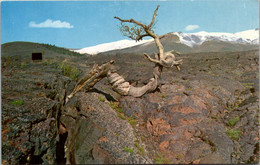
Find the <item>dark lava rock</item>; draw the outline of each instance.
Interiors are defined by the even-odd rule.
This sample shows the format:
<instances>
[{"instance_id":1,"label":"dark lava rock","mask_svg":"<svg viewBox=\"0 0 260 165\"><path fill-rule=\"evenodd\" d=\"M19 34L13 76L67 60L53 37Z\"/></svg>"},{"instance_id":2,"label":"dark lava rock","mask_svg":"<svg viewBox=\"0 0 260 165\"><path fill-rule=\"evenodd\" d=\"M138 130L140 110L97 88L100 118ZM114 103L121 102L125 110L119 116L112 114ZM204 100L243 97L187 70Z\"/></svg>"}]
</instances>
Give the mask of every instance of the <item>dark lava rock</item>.
<instances>
[{"instance_id":1,"label":"dark lava rock","mask_svg":"<svg viewBox=\"0 0 260 165\"><path fill-rule=\"evenodd\" d=\"M152 163L151 159L138 153L139 148L135 144L137 139L131 125L125 120L119 118L117 112L106 103L99 100L96 93L78 93L66 104L62 113L61 120L62 123L66 128L68 135L65 147L65 155L67 159L67 164L93 164L91 163L106 164L114 163L119 164L132 163L137 164Z\"/></svg>"},{"instance_id":2,"label":"dark lava rock","mask_svg":"<svg viewBox=\"0 0 260 165\"><path fill-rule=\"evenodd\" d=\"M54 164L57 160L56 149L58 140L58 129L59 111L63 104L63 101L66 95L66 91L70 92L74 82L70 79L60 74L56 67L46 66L41 63L31 63L26 66L26 68L16 68L15 66L11 68L6 68L2 80L2 157L2 164L26 164L24 163L34 164L42 163L47 164ZM43 67L45 70L43 73Z\"/></svg>"},{"instance_id":3,"label":"dark lava rock","mask_svg":"<svg viewBox=\"0 0 260 165\"><path fill-rule=\"evenodd\" d=\"M236 53L223 55L211 53L218 58L217 64L212 61L201 62L197 55L192 56L184 56L191 61L185 61L182 67L184 71L172 73L165 71L162 77L165 83L160 87L160 91L147 94L141 98L125 97L120 99L120 104L125 114L137 118L140 126L136 128L142 136L147 135L146 143L150 149L150 155L156 160L158 159L156 155L163 155L165 160L171 163L236 163L258 163L259 159L258 152L259 154L259 134L257 130L259 123L258 114L259 116L259 95L255 90L251 90L253 85L258 81L252 76L252 78L240 76L243 75L254 75L258 72L256 64L250 64L252 66L245 69L237 69L238 64L240 67L249 65L249 62L244 58L234 61ZM254 56L253 52L249 52L244 56ZM209 65L210 69L205 71L206 66Z\"/></svg>"},{"instance_id":4,"label":"dark lava rock","mask_svg":"<svg viewBox=\"0 0 260 165\"><path fill-rule=\"evenodd\" d=\"M25 67L21 60L26 60L28 53L23 57L19 56L10 58L4 58L2 68L2 164L63 164L67 163L76 164L96 163L101 164L115 163L119 164L170 163L205 163L210 164L220 163L224 164L231 163L259 163L259 71L257 51L239 52L182 54L183 64L180 72L172 69L164 69L162 76L162 84L157 91L145 95L140 98L122 97L115 94L105 79L96 84L94 89L87 93L79 92L65 104L64 99L74 88L75 82L64 76L58 67L58 61L51 64L43 62L26 62ZM101 55L84 58L74 58L72 61L86 71L90 70L94 63L100 63L115 60L116 67L120 68L119 73L133 85L142 86L151 78L153 64L149 63L139 54ZM112 102L119 103L121 109L114 110L108 105ZM60 54L58 60L64 60L64 54ZM46 50L48 58L53 57L50 52Z\"/></svg>"}]
</instances>

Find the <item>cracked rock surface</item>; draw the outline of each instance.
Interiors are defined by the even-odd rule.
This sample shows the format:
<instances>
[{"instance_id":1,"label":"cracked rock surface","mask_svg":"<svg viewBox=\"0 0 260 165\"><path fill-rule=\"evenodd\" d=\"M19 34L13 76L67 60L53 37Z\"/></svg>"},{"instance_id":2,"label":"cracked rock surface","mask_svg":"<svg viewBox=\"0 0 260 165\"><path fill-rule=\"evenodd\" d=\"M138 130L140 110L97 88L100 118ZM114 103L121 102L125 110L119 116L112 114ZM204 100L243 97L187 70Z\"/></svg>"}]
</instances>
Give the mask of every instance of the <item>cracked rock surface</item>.
<instances>
[{"instance_id":1,"label":"cracked rock surface","mask_svg":"<svg viewBox=\"0 0 260 165\"><path fill-rule=\"evenodd\" d=\"M105 78L95 85L93 89L87 92L82 91L78 93L65 104L65 98L73 89L76 83L70 78L63 75L58 63L64 60L64 55L47 56L48 52L46 50L46 59L54 62L27 62L25 66L22 62L28 57L16 55L11 59L2 58L2 164L85 164L90 163L107 164L111 163L122 164L131 163L135 164L168 163L208 163L232 163L236 164L243 163L259 163L259 62L258 51L185 54L180 57L184 60L180 71L165 69L162 75L162 84L159 89L152 93L147 94L139 98L128 97L122 97L112 91L108 82ZM106 55L101 54L97 56L81 57L70 57L70 63L87 73L95 63L101 64L114 58L118 73L133 85L140 86L147 83L151 77L153 64L148 63L141 54L128 54Z\"/></svg>"}]
</instances>

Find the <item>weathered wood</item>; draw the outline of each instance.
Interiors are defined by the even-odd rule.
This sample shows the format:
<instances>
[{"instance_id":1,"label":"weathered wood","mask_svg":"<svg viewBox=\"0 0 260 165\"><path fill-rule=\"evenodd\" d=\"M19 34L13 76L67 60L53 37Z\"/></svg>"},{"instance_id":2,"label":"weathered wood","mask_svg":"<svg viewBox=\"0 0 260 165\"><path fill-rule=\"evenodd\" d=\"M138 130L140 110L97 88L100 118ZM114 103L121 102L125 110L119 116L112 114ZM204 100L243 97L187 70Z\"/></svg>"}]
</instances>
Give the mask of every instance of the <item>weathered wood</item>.
<instances>
[{"instance_id":1,"label":"weathered wood","mask_svg":"<svg viewBox=\"0 0 260 165\"><path fill-rule=\"evenodd\" d=\"M67 97L66 102L77 92L84 88L86 91L93 87L96 83L102 79L102 78L107 77L109 82L112 86L113 90L121 95L129 95L135 97L140 97L146 93L154 91L160 84L161 74L164 67L171 67L176 66L179 71L180 67L178 66L182 64L182 60L176 61L174 53L179 55L179 53L173 50L169 52L164 52L164 48L160 41L160 37L152 31L152 27L154 24L158 9L159 9L159 4L153 14L152 21L148 26L140 22L133 19L122 19L118 17L113 17L118 20L122 23L130 23L135 24L134 28L130 28L122 24L122 29L129 35L128 37L137 41L142 39L147 36L154 38L155 43L159 53L155 53L155 59L151 58L148 54L144 53L145 57L151 62L155 63L153 74L153 76L147 84L141 87L134 87L121 76L117 73L112 70L114 60L99 66L95 64L90 72L85 75L77 84L75 88L71 94Z\"/></svg>"},{"instance_id":2,"label":"weathered wood","mask_svg":"<svg viewBox=\"0 0 260 165\"><path fill-rule=\"evenodd\" d=\"M67 96L66 103L72 96L79 91L84 88L86 91L93 87L96 83L105 77L106 77L108 71L112 69L114 61L112 59L111 61L104 64L100 66L99 66L96 64L95 63L91 71L82 77L78 82L73 91L70 95Z\"/></svg>"},{"instance_id":3,"label":"weathered wood","mask_svg":"<svg viewBox=\"0 0 260 165\"><path fill-rule=\"evenodd\" d=\"M128 33L130 34L129 38L136 39L134 40L138 41L144 37L149 36L153 38L154 38L155 43L158 50L158 57L155 59L151 58L148 54L144 54L147 59L151 62L161 65L165 67L171 67L176 66L178 70L180 69L179 65L183 64L181 60L177 61L175 61L175 57L174 53L178 54L176 51L164 52L164 48L160 41L160 37L156 34L153 32L152 27L154 25L156 16L157 16L157 12L160 6L158 5L154 12L153 17L151 22L148 26L144 24L133 19L122 19L118 17L113 17L123 23L130 23L135 24L143 28L143 29L145 33L138 36L131 36L132 33ZM126 26L127 28L124 29L127 31L129 31L129 29L133 29Z\"/></svg>"}]
</instances>

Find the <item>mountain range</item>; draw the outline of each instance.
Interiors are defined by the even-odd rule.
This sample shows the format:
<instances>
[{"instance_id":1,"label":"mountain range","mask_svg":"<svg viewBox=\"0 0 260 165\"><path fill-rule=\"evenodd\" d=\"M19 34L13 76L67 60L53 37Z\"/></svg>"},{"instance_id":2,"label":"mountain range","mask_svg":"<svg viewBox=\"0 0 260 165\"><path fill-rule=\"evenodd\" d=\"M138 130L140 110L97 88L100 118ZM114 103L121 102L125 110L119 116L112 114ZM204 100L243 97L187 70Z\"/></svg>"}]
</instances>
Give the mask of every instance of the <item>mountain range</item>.
<instances>
[{"instance_id":1,"label":"mountain range","mask_svg":"<svg viewBox=\"0 0 260 165\"><path fill-rule=\"evenodd\" d=\"M200 52L204 52L235 51L240 51L247 50L258 49L259 39L259 29L252 29L250 30L234 33L207 32L203 31L195 33L188 33L176 32L168 33L159 37L166 51L174 49L182 53ZM114 42L106 43L90 47L74 50L73 51L83 54L87 54L94 55L101 53L105 54L118 53L141 53L145 52L148 53L152 53L158 51L154 43L153 39L149 39L138 42L131 40L122 40Z\"/></svg>"}]
</instances>

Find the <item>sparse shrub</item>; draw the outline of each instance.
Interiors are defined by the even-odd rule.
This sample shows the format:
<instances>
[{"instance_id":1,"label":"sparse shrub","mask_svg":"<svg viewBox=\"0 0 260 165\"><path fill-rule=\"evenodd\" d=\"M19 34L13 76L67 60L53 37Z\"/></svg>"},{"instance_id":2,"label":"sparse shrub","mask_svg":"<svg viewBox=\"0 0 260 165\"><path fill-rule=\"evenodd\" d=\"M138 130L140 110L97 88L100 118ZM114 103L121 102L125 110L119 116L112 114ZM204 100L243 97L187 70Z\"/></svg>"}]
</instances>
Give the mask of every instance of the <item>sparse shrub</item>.
<instances>
[{"instance_id":1,"label":"sparse shrub","mask_svg":"<svg viewBox=\"0 0 260 165\"><path fill-rule=\"evenodd\" d=\"M166 98L166 95L163 93L158 93L158 95L162 98Z\"/></svg>"},{"instance_id":2,"label":"sparse shrub","mask_svg":"<svg viewBox=\"0 0 260 165\"><path fill-rule=\"evenodd\" d=\"M115 135L117 138L118 134L119 133L114 133L114 137Z\"/></svg>"},{"instance_id":3,"label":"sparse shrub","mask_svg":"<svg viewBox=\"0 0 260 165\"><path fill-rule=\"evenodd\" d=\"M205 157L205 155L203 154L201 154L200 157L201 158Z\"/></svg>"},{"instance_id":4,"label":"sparse shrub","mask_svg":"<svg viewBox=\"0 0 260 165\"><path fill-rule=\"evenodd\" d=\"M145 137L141 136L142 143L143 142L147 139Z\"/></svg>"},{"instance_id":5,"label":"sparse shrub","mask_svg":"<svg viewBox=\"0 0 260 165\"><path fill-rule=\"evenodd\" d=\"M137 122L133 117L129 117L128 119L128 123L129 122L131 126L135 126L137 123Z\"/></svg>"},{"instance_id":6,"label":"sparse shrub","mask_svg":"<svg viewBox=\"0 0 260 165\"><path fill-rule=\"evenodd\" d=\"M43 61L43 64L46 65L50 65L55 63L55 60L51 59L47 59Z\"/></svg>"},{"instance_id":7,"label":"sparse shrub","mask_svg":"<svg viewBox=\"0 0 260 165\"><path fill-rule=\"evenodd\" d=\"M135 151L131 148L125 147L124 146L123 151L128 152L131 154L135 153L133 152Z\"/></svg>"},{"instance_id":8,"label":"sparse shrub","mask_svg":"<svg viewBox=\"0 0 260 165\"><path fill-rule=\"evenodd\" d=\"M154 160L156 164L170 164L170 160L169 160L166 158L161 154L157 154L157 156Z\"/></svg>"},{"instance_id":9,"label":"sparse shrub","mask_svg":"<svg viewBox=\"0 0 260 165\"><path fill-rule=\"evenodd\" d=\"M2 57L3 66L2 64L3 67L11 66L12 62L12 57L8 56L6 57Z\"/></svg>"},{"instance_id":10,"label":"sparse shrub","mask_svg":"<svg viewBox=\"0 0 260 165\"><path fill-rule=\"evenodd\" d=\"M123 120L127 120L126 119L122 114L118 112L117 115L117 116Z\"/></svg>"},{"instance_id":11,"label":"sparse shrub","mask_svg":"<svg viewBox=\"0 0 260 165\"><path fill-rule=\"evenodd\" d=\"M211 118L216 120L219 121L220 119L220 117L218 116L213 115L212 117L211 115Z\"/></svg>"},{"instance_id":12,"label":"sparse shrub","mask_svg":"<svg viewBox=\"0 0 260 165\"><path fill-rule=\"evenodd\" d=\"M139 145L139 141L137 139L135 142L136 149L137 147L139 151L138 152L140 155L145 156L145 151L143 147Z\"/></svg>"},{"instance_id":13,"label":"sparse shrub","mask_svg":"<svg viewBox=\"0 0 260 165\"><path fill-rule=\"evenodd\" d=\"M143 156L145 156L145 151L143 147L139 147L138 150L139 148L139 153Z\"/></svg>"},{"instance_id":14,"label":"sparse shrub","mask_svg":"<svg viewBox=\"0 0 260 165\"><path fill-rule=\"evenodd\" d=\"M122 113L123 112L121 108L119 107L117 103L113 102L109 102L109 106L114 109L118 112Z\"/></svg>"},{"instance_id":15,"label":"sparse shrub","mask_svg":"<svg viewBox=\"0 0 260 165\"><path fill-rule=\"evenodd\" d=\"M240 119L240 117L236 117L234 118L229 120L228 125L230 126L234 126Z\"/></svg>"},{"instance_id":16,"label":"sparse shrub","mask_svg":"<svg viewBox=\"0 0 260 165\"><path fill-rule=\"evenodd\" d=\"M24 63L23 61L20 65L20 68L24 68L26 65L25 61Z\"/></svg>"},{"instance_id":17,"label":"sparse shrub","mask_svg":"<svg viewBox=\"0 0 260 165\"><path fill-rule=\"evenodd\" d=\"M18 105L19 106L24 104L24 102L20 100L15 100L11 102L11 105Z\"/></svg>"},{"instance_id":18,"label":"sparse shrub","mask_svg":"<svg viewBox=\"0 0 260 165\"><path fill-rule=\"evenodd\" d=\"M79 80L78 79L78 75L79 77L80 72L76 67L71 65L66 62L62 62L59 66L59 68L63 69L62 70L62 72L65 76L69 77L75 81Z\"/></svg>"},{"instance_id":19,"label":"sparse shrub","mask_svg":"<svg viewBox=\"0 0 260 165\"><path fill-rule=\"evenodd\" d=\"M184 157L182 154L178 154L176 157L176 158L180 159Z\"/></svg>"},{"instance_id":20,"label":"sparse shrub","mask_svg":"<svg viewBox=\"0 0 260 165\"><path fill-rule=\"evenodd\" d=\"M109 106L115 110L117 111L117 116L123 120L127 120L126 119L121 113L123 112L121 108L117 106L119 105L115 102L111 102L113 101L109 102Z\"/></svg>"},{"instance_id":21,"label":"sparse shrub","mask_svg":"<svg viewBox=\"0 0 260 165\"><path fill-rule=\"evenodd\" d=\"M243 84L246 88L250 89L254 87L254 85L253 87L254 83L242 83L242 86Z\"/></svg>"},{"instance_id":22,"label":"sparse shrub","mask_svg":"<svg viewBox=\"0 0 260 165\"><path fill-rule=\"evenodd\" d=\"M226 132L229 137L234 140L238 140L239 136L241 135L241 131L239 130L233 129L229 129L231 130L227 130Z\"/></svg>"},{"instance_id":23,"label":"sparse shrub","mask_svg":"<svg viewBox=\"0 0 260 165\"><path fill-rule=\"evenodd\" d=\"M98 99L102 102L105 102L105 99L103 97L99 96L98 95Z\"/></svg>"},{"instance_id":24,"label":"sparse shrub","mask_svg":"<svg viewBox=\"0 0 260 165\"><path fill-rule=\"evenodd\" d=\"M229 112L230 111L238 108L242 101L239 100L233 103L229 103L226 108Z\"/></svg>"}]
</instances>

